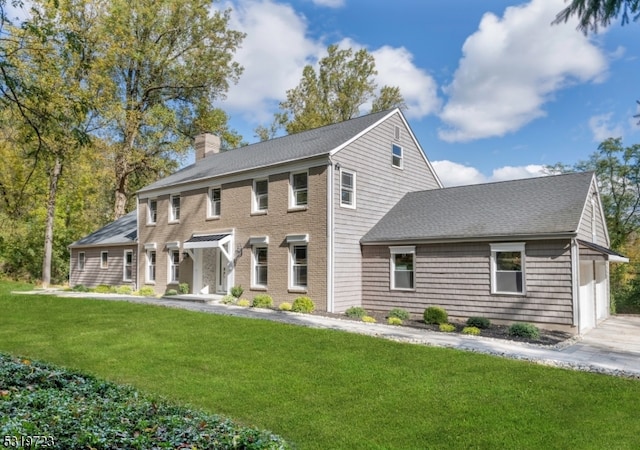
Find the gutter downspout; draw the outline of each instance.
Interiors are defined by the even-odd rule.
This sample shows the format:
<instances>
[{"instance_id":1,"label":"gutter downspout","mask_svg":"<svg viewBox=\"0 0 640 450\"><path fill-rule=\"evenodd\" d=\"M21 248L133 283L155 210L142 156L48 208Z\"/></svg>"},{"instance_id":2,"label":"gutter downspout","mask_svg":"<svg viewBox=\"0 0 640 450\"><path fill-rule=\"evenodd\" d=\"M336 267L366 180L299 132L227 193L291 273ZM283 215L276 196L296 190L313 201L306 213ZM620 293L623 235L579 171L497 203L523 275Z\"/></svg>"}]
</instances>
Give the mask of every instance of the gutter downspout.
<instances>
[{"instance_id":1,"label":"gutter downspout","mask_svg":"<svg viewBox=\"0 0 640 450\"><path fill-rule=\"evenodd\" d=\"M333 230L334 224L333 204L334 182L334 164L330 157L329 157L327 169L327 229L326 233L327 247L327 280L326 284L327 292L327 312L334 312L335 307L334 304L334 253Z\"/></svg>"}]
</instances>

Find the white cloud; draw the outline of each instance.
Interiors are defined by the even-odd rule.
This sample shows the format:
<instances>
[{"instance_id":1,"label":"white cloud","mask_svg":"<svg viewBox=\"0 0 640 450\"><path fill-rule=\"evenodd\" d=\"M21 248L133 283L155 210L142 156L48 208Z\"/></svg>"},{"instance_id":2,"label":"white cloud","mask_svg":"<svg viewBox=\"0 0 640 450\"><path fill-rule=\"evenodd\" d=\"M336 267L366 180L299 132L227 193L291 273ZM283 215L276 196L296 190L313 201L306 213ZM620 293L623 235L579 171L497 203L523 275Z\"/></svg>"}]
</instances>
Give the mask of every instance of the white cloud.
<instances>
[{"instance_id":1,"label":"white cloud","mask_svg":"<svg viewBox=\"0 0 640 450\"><path fill-rule=\"evenodd\" d=\"M440 107L440 100L437 93L437 84L433 78L422 70L414 65L413 56L405 47L397 48L385 46L371 52L375 59L378 73L376 79L379 86L398 86L408 107L404 114L409 118L421 118L429 114L435 113Z\"/></svg>"},{"instance_id":2,"label":"white cloud","mask_svg":"<svg viewBox=\"0 0 640 450\"><path fill-rule=\"evenodd\" d=\"M599 143L611 137L616 138L623 137L623 126L620 124L611 124L612 113L604 114L593 116L589 119L589 127L593 135L593 140Z\"/></svg>"},{"instance_id":3,"label":"white cloud","mask_svg":"<svg viewBox=\"0 0 640 450\"><path fill-rule=\"evenodd\" d=\"M313 3L318 6L322 6L332 8L338 8L344 6L345 2L345 0L313 0Z\"/></svg>"},{"instance_id":4,"label":"white cloud","mask_svg":"<svg viewBox=\"0 0 640 450\"><path fill-rule=\"evenodd\" d=\"M435 171L445 187L484 183L536 177L548 175L544 170L544 166L540 165L512 166L504 166L493 170L491 176L486 176L473 167L445 160L431 162Z\"/></svg>"},{"instance_id":5,"label":"white cloud","mask_svg":"<svg viewBox=\"0 0 640 450\"><path fill-rule=\"evenodd\" d=\"M481 20L478 31L468 37L463 46L463 54L453 80L444 90L449 99L441 114L441 118L447 126L439 131L440 138L447 141L467 141L494 136L501 136L518 129L534 119L545 115L543 108L544 103L552 100L555 92L574 83L599 82L605 77L607 66L605 55L589 39L575 29L575 22L553 26L549 25L563 5L563 0L533 0L525 5L508 7L501 18L487 12Z\"/></svg>"},{"instance_id":6,"label":"white cloud","mask_svg":"<svg viewBox=\"0 0 640 450\"><path fill-rule=\"evenodd\" d=\"M307 23L305 18L297 13L290 5L275 3L269 0L241 0L230 6L234 9L231 18L231 28L248 33L234 58L245 68L238 84L231 86L224 107L231 111L239 112L248 120L255 123L268 123L273 117L273 105L285 98L287 90L296 86L301 77L303 67L308 64L324 50L325 46L306 37Z\"/></svg>"}]
</instances>

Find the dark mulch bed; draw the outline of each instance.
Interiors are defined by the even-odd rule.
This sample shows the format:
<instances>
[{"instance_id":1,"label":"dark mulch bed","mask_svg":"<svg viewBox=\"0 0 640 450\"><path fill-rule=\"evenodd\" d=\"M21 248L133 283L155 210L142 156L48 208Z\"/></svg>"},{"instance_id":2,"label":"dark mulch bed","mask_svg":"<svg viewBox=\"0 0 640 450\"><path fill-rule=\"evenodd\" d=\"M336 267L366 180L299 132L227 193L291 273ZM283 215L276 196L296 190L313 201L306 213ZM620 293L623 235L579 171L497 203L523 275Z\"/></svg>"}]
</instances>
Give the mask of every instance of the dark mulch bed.
<instances>
[{"instance_id":1,"label":"dark mulch bed","mask_svg":"<svg viewBox=\"0 0 640 450\"><path fill-rule=\"evenodd\" d=\"M553 346L572 338L572 334L560 331L550 330L539 328L540 332L539 338L535 339L509 335L508 330L509 326L505 325L501 325L491 324L490 328L482 329L480 336L535 344ZM427 324L421 319L411 319L403 322L402 327L408 327L431 330L436 332L440 332L438 324ZM386 313L368 311L368 315L374 317L377 323L387 324L387 320ZM358 318L351 318L343 314L335 314L323 312L314 312L314 314L343 319L347 320L362 321ZM461 333L466 324L463 322L452 320L449 322L456 327L455 333Z\"/></svg>"}]
</instances>

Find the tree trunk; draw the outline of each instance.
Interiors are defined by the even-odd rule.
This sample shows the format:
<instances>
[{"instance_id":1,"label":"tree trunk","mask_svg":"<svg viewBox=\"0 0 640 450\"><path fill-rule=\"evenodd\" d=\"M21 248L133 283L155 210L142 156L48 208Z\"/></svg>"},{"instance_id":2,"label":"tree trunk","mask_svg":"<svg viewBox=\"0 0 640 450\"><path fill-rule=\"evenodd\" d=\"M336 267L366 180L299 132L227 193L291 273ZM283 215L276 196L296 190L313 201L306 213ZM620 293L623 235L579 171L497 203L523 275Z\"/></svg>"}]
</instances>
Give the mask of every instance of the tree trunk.
<instances>
[{"instance_id":1,"label":"tree trunk","mask_svg":"<svg viewBox=\"0 0 640 450\"><path fill-rule=\"evenodd\" d=\"M62 172L62 163L59 157L56 157L54 165L50 173L49 198L48 198L46 218L44 246L44 254L42 272L42 287L47 288L51 281L51 272L53 245L55 214L57 192L58 186L58 182Z\"/></svg>"}]
</instances>

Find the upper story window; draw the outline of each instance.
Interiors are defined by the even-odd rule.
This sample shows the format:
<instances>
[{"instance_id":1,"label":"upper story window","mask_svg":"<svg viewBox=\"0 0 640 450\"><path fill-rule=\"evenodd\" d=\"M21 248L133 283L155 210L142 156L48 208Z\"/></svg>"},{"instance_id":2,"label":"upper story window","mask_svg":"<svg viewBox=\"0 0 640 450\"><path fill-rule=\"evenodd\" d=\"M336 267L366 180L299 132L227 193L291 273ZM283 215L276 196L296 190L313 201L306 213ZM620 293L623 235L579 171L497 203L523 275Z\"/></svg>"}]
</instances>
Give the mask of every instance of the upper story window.
<instances>
[{"instance_id":1,"label":"upper story window","mask_svg":"<svg viewBox=\"0 0 640 450\"><path fill-rule=\"evenodd\" d=\"M291 188L291 194L290 205L292 208L303 207L307 206L308 196L308 173L306 172L292 173L290 182Z\"/></svg>"},{"instance_id":2,"label":"upper story window","mask_svg":"<svg viewBox=\"0 0 640 450\"><path fill-rule=\"evenodd\" d=\"M501 243L499 244L491 244L491 263L492 293L517 294L525 294L525 243Z\"/></svg>"},{"instance_id":3,"label":"upper story window","mask_svg":"<svg viewBox=\"0 0 640 450\"><path fill-rule=\"evenodd\" d=\"M123 281L132 281L133 277L133 250L125 250L124 253L123 276Z\"/></svg>"},{"instance_id":4,"label":"upper story window","mask_svg":"<svg viewBox=\"0 0 640 450\"><path fill-rule=\"evenodd\" d=\"M150 224L155 224L157 220L157 199L149 199L148 202L148 208L147 223Z\"/></svg>"},{"instance_id":5,"label":"upper story window","mask_svg":"<svg viewBox=\"0 0 640 450\"><path fill-rule=\"evenodd\" d=\"M174 194L170 196L170 201L169 222L176 222L180 220L180 203L181 199L179 194Z\"/></svg>"},{"instance_id":6,"label":"upper story window","mask_svg":"<svg viewBox=\"0 0 640 450\"><path fill-rule=\"evenodd\" d=\"M77 267L80 271L84 270L85 266L85 260L86 262L85 256L85 252L79 252L78 255Z\"/></svg>"},{"instance_id":7,"label":"upper story window","mask_svg":"<svg viewBox=\"0 0 640 450\"><path fill-rule=\"evenodd\" d=\"M415 246L403 246L401 247L391 247L391 289L402 290L415 290Z\"/></svg>"},{"instance_id":8,"label":"upper story window","mask_svg":"<svg viewBox=\"0 0 640 450\"><path fill-rule=\"evenodd\" d=\"M103 269L107 269L108 267L108 251L102 251L101 254L100 268Z\"/></svg>"},{"instance_id":9,"label":"upper story window","mask_svg":"<svg viewBox=\"0 0 640 450\"><path fill-rule=\"evenodd\" d=\"M393 144L392 145L392 164L394 167L403 168L403 149L399 145Z\"/></svg>"},{"instance_id":10,"label":"upper story window","mask_svg":"<svg viewBox=\"0 0 640 450\"><path fill-rule=\"evenodd\" d=\"M343 169L340 169L340 206L350 208L356 208L356 174L355 172Z\"/></svg>"},{"instance_id":11,"label":"upper story window","mask_svg":"<svg viewBox=\"0 0 640 450\"><path fill-rule=\"evenodd\" d=\"M209 188L208 217L219 217L221 213L221 187L217 187L213 188Z\"/></svg>"},{"instance_id":12,"label":"upper story window","mask_svg":"<svg viewBox=\"0 0 640 450\"><path fill-rule=\"evenodd\" d=\"M268 182L267 178L262 180L254 180L253 191L253 199L252 203L253 207L253 212L266 212L268 209Z\"/></svg>"}]
</instances>

